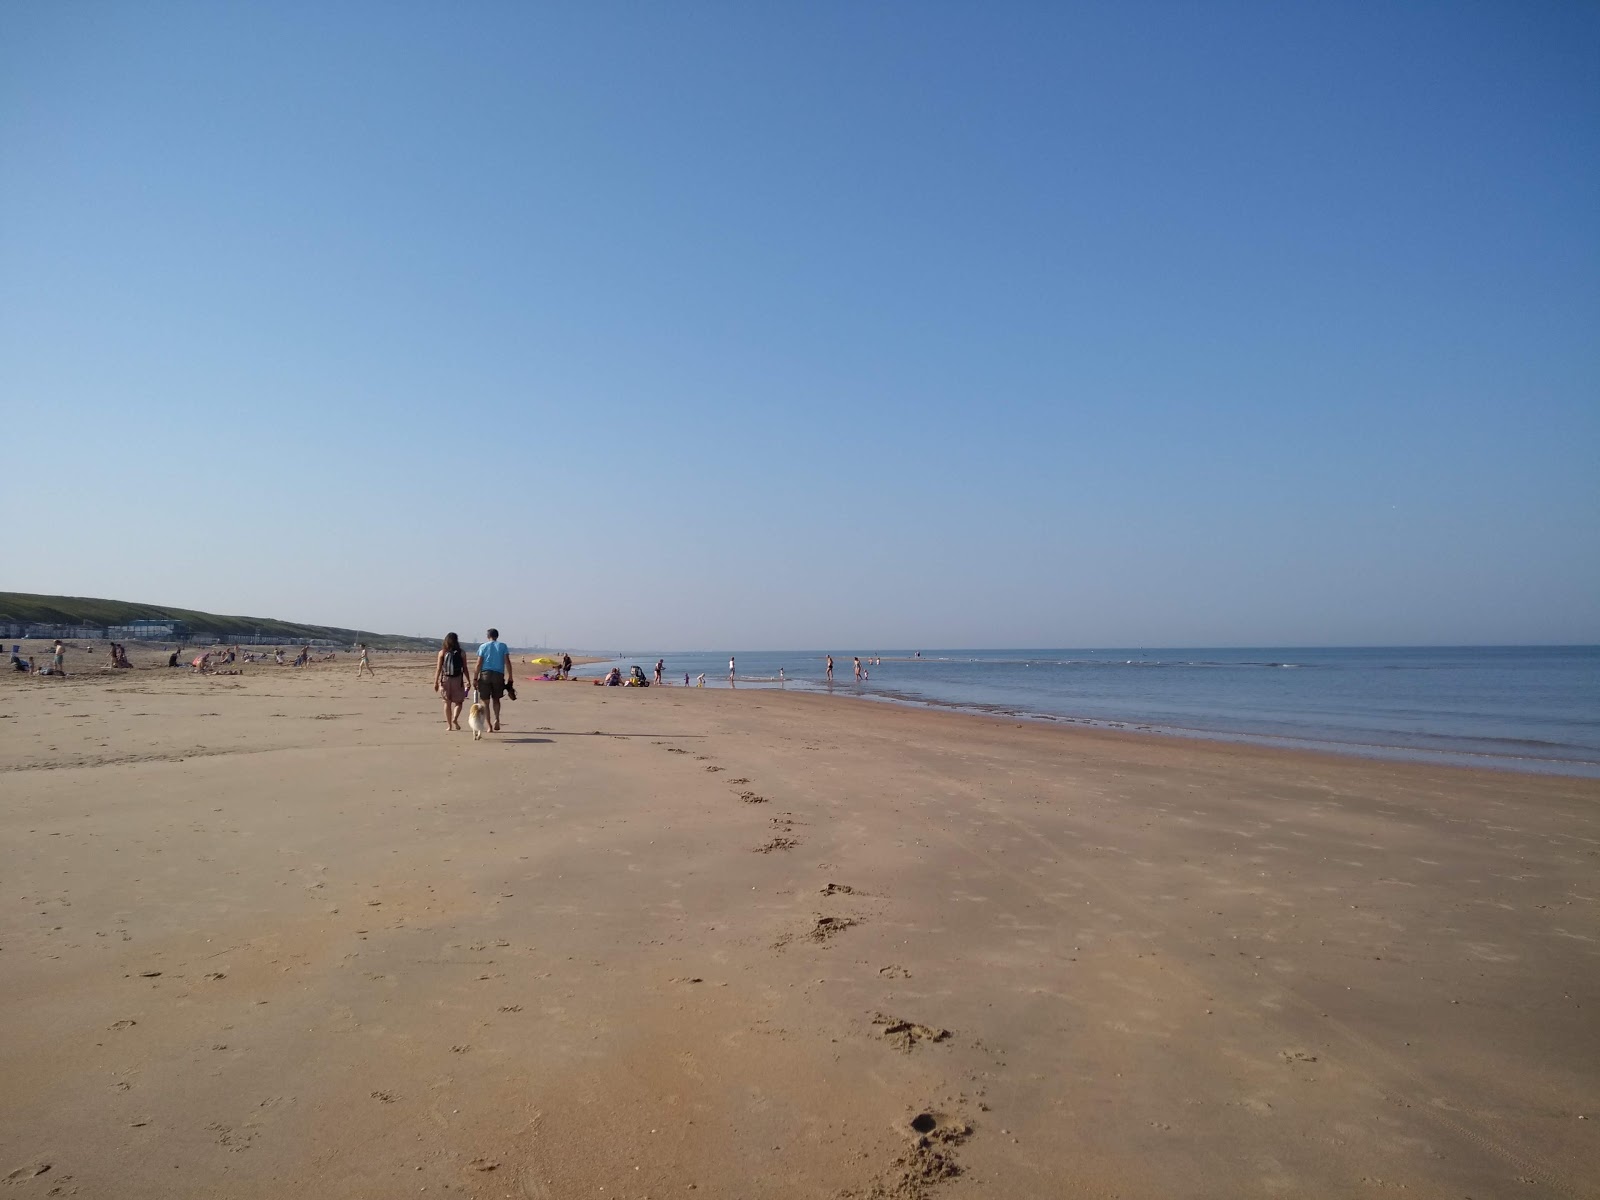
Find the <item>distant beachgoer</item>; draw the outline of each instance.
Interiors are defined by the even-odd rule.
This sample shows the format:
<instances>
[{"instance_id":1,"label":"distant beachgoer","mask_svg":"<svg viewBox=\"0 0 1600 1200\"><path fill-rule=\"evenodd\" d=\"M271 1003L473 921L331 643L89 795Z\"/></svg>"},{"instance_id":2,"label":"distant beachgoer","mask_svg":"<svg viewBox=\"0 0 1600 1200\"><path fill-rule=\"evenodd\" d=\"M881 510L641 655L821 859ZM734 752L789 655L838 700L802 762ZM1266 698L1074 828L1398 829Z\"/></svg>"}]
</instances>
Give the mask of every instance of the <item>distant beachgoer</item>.
<instances>
[{"instance_id":1,"label":"distant beachgoer","mask_svg":"<svg viewBox=\"0 0 1600 1200\"><path fill-rule=\"evenodd\" d=\"M572 660L570 654L564 653L562 657L561 668L561 673L564 678L571 679Z\"/></svg>"},{"instance_id":2,"label":"distant beachgoer","mask_svg":"<svg viewBox=\"0 0 1600 1200\"><path fill-rule=\"evenodd\" d=\"M664 659L658 659L654 669L654 683L658 686L662 684L662 680L664 668Z\"/></svg>"},{"instance_id":3,"label":"distant beachgoer","mask_svg":"<svg viewBox=\"0 0 1600 1200\"><path fill-rule=\"evenodd\" d=\"M728 672L730 683L734 681L736 673L735 657L730 656Z\"/></svg>"},{"instance_id":4,"label":"distant beachgoer","mask_svg":"<svg viewBox=\"0 0 1600 1200\"><path fill-rule=\"evenodd\" d=\"M834 660L830 654L826 659L826 680L830 685L833 681L834 665Z\"/></svg>"},{"instance_id":5,"label":"distant beachgoer","mask_svg":"<svg viewBox=\"0 0 1600 1200\"><path fill-rule=\"evenodd\" d=\"M468 671L467 664L456 633L450 631L444 638L436 662L436 669L433 690L443 693L444 715L448 730L460 731L459 717L466 700Z\"/></svg>"},{"instance_id":6,"label":"distant beachgoer","mask_svg":"<svg viewBox=\"0 0 1600 1200\"><path fill-rule=\"evenodd\" d=\"M697 675L696 680L696 686L702 689L705 685L705 673L702 672Z\"/></svg>"},{"instance_id":7,"label":"distant beachgoer","mask_svg":"<svg viewBox=\"0 0 1600 1200\"><path fill-rule=\"evenodd\" d=\"M853 657L854 675L857 682L860 682L862 678L862 665L859 657Z\"/></svg>"},{"instance_id":8,"label":"distant beachgoer","mask_svg":"<svg viewBox=\"0 0 1600 1200\"><path fill-rule=\"evenodd\" d=\"M690 678L689 673L685 672L684 676L683 685L687 688L690 684Z\"/></svg>"},{"instance_id":9,"label":"distant beachgoer","mask_svg":"<svg viewBox=\"0 0 1600 1200\"><path fill-rule=\"evenodd\" d=\"M64 644L58 639L53 644L52 673L58 676L65 676L64 663Z\"/></svg>"},{"instance_id":10,"label":"distant beachgoer","mask_svg":"<svg viewBox=\"0 0 1600 1200\"><path fill-rule=\"evenodd\" d=\"M490 732L500 732L500 719L501 701L508 683L514 684L509 647L499 640L498 629L490 628L487 632L488 640L479 646L474 683L480 700L490 707Z\"/></svg>"},{"instance_id":11,"label":"distant beachgoer","mask_svg":"<svg viewBox=\"0 0 1600 1200\"><path fill-rule=\"evenodd\" d=\"M357 674L359 680L363 670L369 675L375 676L375 672L372 667L369 660L369 652L366 643L359 643L358 647L360 651Z\"/></svg>"},{"instance_id":12,"label":"distant beachgoer","mask_svg":"<svg viewBox=\"0 0 1600 1200\"><path fill-rule=\"evenodd\" d=\"M285 664L285 652L281 647L276 649L275 654L275 664L281 666Z\"/></svg>"},{"instance_id":13,"label":"distant beachgoer","mask_svg":"<svg viewBox=\"0 0 1600 1200\"><path fill-rule=\"evenodd\" d=\"M180 651L175 648L169 655L168 668L175 668L179 666L179 659Z\"/></svg>"},{"instance_id":14,"label":"distant beachgoer","mask_svg":"<svg viewBox=\"0 0 1600 1200\"><path fill-rule=\"evenodd\" d=\"M786 680L784 668L780 667L778 674L781 686L785 684Z\"/></svg>"}]
</instances>

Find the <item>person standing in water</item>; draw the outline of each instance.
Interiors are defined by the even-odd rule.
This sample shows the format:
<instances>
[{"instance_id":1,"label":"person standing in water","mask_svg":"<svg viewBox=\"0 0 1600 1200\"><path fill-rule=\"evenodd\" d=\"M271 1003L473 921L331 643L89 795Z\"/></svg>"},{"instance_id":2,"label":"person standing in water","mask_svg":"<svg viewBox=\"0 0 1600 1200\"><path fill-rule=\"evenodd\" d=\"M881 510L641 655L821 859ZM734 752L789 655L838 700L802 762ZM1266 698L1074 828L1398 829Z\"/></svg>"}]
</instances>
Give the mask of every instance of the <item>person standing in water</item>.
<instances>
[{"instance_id":1,"label":"person standing in water","mask_svg":"<svg viewBox=\"0 0 1600 1200\"><path fill-rule=\"evenodd\" d=\"M829 654L826 658L826 682L831 685L833 681L834 663L833 657Z\"/></svg>"},{"instance_id":2,"label":"person standing in water","mask_svg":"<svg viewBox=\"0 0 1600 1200\"><path fill-rule=\"evenodd\" d=\"M859 655L853 658L854 676L858 684L862 678L862 667Z\"/></svg>"},{"instance_id":3,"label":"person standing in water","mask_svg":"<svg viewBox=\"0 0 1600 1200\"><path fill-rule=\"evenodd\" d=\"M734 656L730 656L728 674L730 686L734 684L736 673L736 661Z\"/></svg>"}]
</instances>

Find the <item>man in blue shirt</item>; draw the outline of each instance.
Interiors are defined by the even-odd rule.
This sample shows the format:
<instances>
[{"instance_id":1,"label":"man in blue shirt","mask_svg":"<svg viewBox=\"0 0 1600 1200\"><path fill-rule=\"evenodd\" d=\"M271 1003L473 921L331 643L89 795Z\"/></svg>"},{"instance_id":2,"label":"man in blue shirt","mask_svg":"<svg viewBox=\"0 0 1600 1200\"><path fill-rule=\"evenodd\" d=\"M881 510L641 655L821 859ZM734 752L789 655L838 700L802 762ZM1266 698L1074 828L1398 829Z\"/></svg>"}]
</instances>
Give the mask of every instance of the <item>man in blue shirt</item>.
<instances>
[{"instance_id":1,"label":"man in blue shirt","mask_svg":"<svg viewBox=\"0 0 1600 1200\"><path fill-rule=\"evenodd\" d=\"M490 628L487 633L489 640L479 646L474 685L480 700L491 708L490 730L497 733L500 729L500 710L507 683L513 683L509 647L499 640L498 629Z\"/></svg>"}]
</instances>

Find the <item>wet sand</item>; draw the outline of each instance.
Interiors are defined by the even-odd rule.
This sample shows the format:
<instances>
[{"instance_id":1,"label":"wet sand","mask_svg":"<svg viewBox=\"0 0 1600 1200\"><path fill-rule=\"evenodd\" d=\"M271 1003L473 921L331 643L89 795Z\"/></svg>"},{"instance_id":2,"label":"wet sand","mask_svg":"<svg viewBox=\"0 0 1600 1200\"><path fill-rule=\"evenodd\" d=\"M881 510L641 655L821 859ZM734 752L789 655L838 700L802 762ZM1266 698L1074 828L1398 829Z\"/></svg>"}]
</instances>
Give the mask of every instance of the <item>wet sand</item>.
<instances>
[{"instance_id":1,"label":"wet sand","mask_svg":"<svg viewBox=\"0 0 1600 1200\"><path fill-rule=\"evenodd\" d=\"M427 659L380 654L376 679L355 679L353 662L212 678L148 669L0 683L0 1177L8 1197L926 1197L1565 1196L1600 1196L1600 784L1058 728L771 691L524 684L498 737L444 732Z\"/></svg>"}]
</instances>

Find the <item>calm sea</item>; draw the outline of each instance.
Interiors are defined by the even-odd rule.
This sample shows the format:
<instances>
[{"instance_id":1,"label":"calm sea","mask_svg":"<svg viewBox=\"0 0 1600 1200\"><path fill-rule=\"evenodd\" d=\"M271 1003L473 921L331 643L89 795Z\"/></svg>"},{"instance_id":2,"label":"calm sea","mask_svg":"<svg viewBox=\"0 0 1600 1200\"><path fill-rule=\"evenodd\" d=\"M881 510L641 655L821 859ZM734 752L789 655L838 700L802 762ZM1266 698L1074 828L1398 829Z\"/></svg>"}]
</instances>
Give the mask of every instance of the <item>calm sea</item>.
<instances>
[{"instance_id":1,"label":"calm sea","mask_svg":"<svg viewBox=\"0 0 1600 1200\"><path fill-rule=\"evenodd\" d=\"M835 652L834 695L951 708L1038 720L1332 750L1367 756L1451 762L1508 769L1600 777L1600 647L1477 647L1206 650L939 650L870 652L883 660L860 686L853 679L851 653ZM777 687L780 668L790 689L825 692L822 651L738 651L738 688ZM666 679L679 684L704 672L707 687L726 687L728 652L634 653L615 661L651 669L658 656L666 659ZM601 675L610 663L583 668L578 674Z\"/></svg>"}]
</instances>

